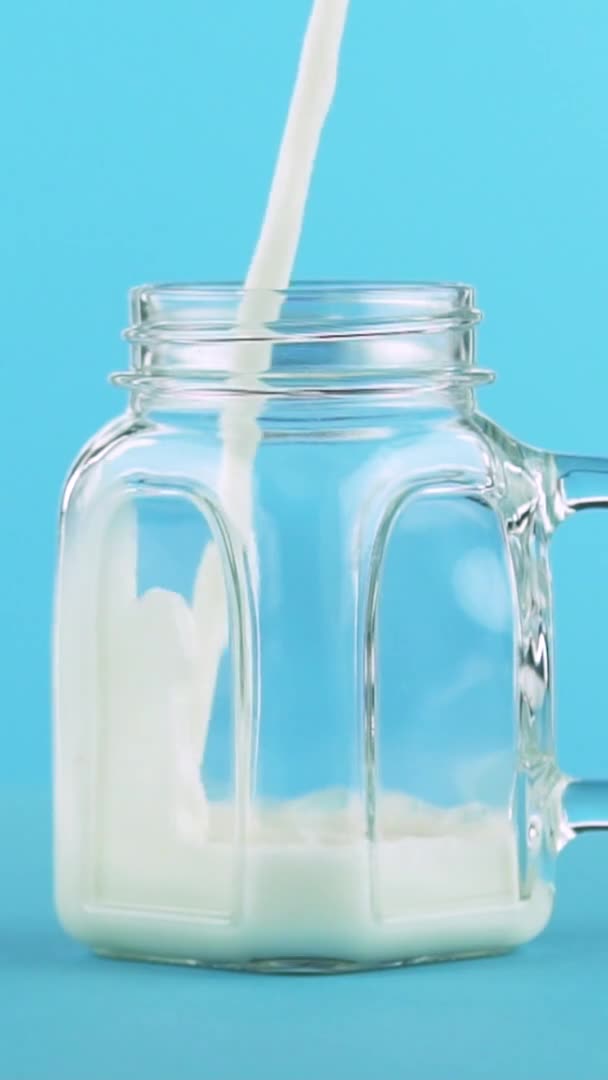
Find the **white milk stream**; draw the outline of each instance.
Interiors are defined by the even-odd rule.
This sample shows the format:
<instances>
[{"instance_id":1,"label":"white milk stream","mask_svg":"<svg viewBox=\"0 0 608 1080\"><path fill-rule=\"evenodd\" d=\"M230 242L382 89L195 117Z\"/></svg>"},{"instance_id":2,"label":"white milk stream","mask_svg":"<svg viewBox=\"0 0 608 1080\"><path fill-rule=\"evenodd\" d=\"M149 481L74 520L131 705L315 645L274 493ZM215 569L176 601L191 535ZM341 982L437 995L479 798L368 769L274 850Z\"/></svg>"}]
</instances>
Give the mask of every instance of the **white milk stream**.
<instances>
[{"instance_id":1,"label":"white milk stream","mask_svg":"<svg viewBox=\"0 0 608 1080\"><path fill-rule=\"evenodd\" d=\"M334 96L340 47L349 0L315 0L302 48L298 72L260 235L245 281L245 294L238 313L238 324L259 330L279 317L282 300L281 292L289 285L300 236L313 167L323 127ZM255 565L255 540L252 510L253 470L260 433L257 418L262 407L259 395L237 398L225 408L221 421L223 448L218 488L222 507L249 549L251 562ZM228 635L223 576L217 547L209 545L202 559L195 586L193 607L201 638L202 708L194 723L193 751L202 762L219 665ZM273 344L263 340L235 347L233 362L235 372L252 378L270 368Z\"/></svg>"},{"instance_id":2,"label":"white milk stream","mask_svg":"<svg viewBox=\"0 0 608 1080\"><path fill-rule=\"evenodd\" d=\"M245 842L239 836L234 805L208 801L199 778L219 664L228 639L223 573L216 547L209 543L198 570L192 608L178 594L157 588L137 597L137 540L134 512L124 509L113 522L111 552L103 565L98 626L100 644L91 663L101 664L104 695L100 733L83 732L83 717L73 704L95 680L83 658L78 629L90 579L90 558L66 555L63 617L74 629L66 633L58 691L64 749L58 756L72 773L65 788L80 793L83 805L75 808L59 794L58 905L68 929L99 949L139 955L238 962L256 958L293 957L341 958L364 964L438 954L506 949L533 937L546 924L552 905L552 889L539 880L525 900L520 898L515 832L508 817L473 806L445 811L400 794L378 796L378 839L372 848L366 839L362 800L339 790L275 804L251 806ZM277 319L281 296L256 291L289 285L317 146L335 88L338 57L348 0L315 0L261 234L247 278L238 322L251 328ZM252 495L260 397L240 398L221 417L223 445L219 482L220 499L255 563ZM88 840L69 824L85 807L80 761L94 737L99 765ZM235 347L234 372L254 379L272 363L270 343ZM98 543L98 529L91 523L91 552Z\"/></svg>"}]
</instances>

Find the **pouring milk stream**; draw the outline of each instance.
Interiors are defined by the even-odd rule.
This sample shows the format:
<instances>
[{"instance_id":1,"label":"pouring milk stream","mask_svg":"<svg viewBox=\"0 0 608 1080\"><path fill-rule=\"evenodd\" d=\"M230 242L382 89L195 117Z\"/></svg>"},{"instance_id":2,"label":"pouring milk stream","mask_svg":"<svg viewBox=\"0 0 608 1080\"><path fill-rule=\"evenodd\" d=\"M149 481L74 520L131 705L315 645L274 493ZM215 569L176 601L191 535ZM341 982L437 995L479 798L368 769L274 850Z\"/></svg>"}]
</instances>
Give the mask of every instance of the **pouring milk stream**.
<instances>
[{"instance_id":1,"label":"pouring milk stream","mask_svg":"<svg viewBox=\"0 0 608 1080\"><path fill-rule=\"evenodd\" d=\"M239 325L261 327L277 319L281 306L280 290L288 288L298 246L313 167L323 126L335 92L340 47L349 0L315 0L303 45L298 72L259 239L245 282L245 295L238 314ZM252 521L252 478L259 433L257 421L261 405L258 395L235 400L225 408L221 420L223 443L219 488L222 503L250 547L255 545ZM195 720L193 747L202 761L221 654L227 643L227 612L222 570L216 545L207 546L195 583L194 610L201 640L202 710ZM234 371L254 377L271 366L272 342L259 341L234 350Z\"/></svg>"}]
</instances>

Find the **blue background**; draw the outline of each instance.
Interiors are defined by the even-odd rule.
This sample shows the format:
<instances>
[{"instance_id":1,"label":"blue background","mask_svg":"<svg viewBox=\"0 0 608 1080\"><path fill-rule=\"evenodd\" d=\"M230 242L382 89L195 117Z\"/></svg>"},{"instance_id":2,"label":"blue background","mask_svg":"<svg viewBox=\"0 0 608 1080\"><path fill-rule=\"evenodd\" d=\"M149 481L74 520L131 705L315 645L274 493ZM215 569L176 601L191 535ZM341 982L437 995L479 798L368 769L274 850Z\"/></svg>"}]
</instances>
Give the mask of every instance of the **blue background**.
<instances>
[{"instance_id":1,"label":"blue background","mask_svg":"<svg viewBox=\"0 0 608 1080\"><path fill-rule=\"evenodd\" d=\"M145 280L242 279L255 241L309 7L309 0L202 2L24 0L5 8L0 48L2 307L2 529L0 533L3 726L0 730L0 1079L143 1077L308 1078L314 1075L453 1077L607 1076L608 1052L601 1037L608 935L603 890L608 887L606 842L581 842L563 857L557 916L543 939L510 959L354 978L281 981L103 964L63 939L52 918L50 898L49 633L58 492L69 462L85 439L124 404L105 376L127 363L118 334L126 319L125 290ZM480 335L480 360L499 373L499 383L483 393L483 407L520 438L556 448L608 454L606 310L608 9L603 0L459 0L352 0L337 95L317 163L296 276L466 280L475 284L487 318ZM557 618L559 739L562 763L570 772L608 773L608 733L603 716L604 612L608 598L608 521L598 512L566 525L554 544Z\"/></svg>"}]
</instances>

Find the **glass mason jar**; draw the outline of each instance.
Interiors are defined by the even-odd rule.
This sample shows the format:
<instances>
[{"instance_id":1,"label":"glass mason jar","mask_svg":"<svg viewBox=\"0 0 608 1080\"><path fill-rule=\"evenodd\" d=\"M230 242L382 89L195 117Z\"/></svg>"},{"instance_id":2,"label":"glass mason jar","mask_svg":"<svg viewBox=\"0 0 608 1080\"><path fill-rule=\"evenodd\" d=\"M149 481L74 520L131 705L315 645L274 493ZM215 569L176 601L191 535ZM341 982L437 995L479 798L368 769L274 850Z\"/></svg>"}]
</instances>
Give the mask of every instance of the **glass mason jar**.
<instances>
[{"instance_id":1,"label":"glass mason jar","mask_svg":"<svg viewBox=\"0 0 608 1080\"><path fill-rule=\"evenodd\" d=\"M244 296L240 288L168 285L133 290L130 370L113 378L130 393L128 410L87 444L68 478L62 503L55 648L55 845L57 910L66 929L101 954L282 970L343 969L504 951L536 936L551 917L555 855L579 829L605 826L606 788L562 777L556 765L552 705L552 607L548 547L556 526L575 510L608 504L605 461L556 456L521 445L476 411L475 388L491 376L474 365L475 306L472 289L458 285L331 285L296 286L281 296Z\"/></svg>"}]
</instances>

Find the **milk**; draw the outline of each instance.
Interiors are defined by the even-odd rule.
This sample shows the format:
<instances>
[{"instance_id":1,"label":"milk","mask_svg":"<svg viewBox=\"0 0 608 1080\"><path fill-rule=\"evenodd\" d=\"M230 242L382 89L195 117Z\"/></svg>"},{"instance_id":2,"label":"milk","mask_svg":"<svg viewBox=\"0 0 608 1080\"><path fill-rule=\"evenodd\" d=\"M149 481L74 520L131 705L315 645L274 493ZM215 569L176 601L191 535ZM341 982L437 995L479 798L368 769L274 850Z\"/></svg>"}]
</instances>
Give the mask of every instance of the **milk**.
<instances>
[{"instance_id":1,"label":"milk","mask_svg":"<svg viewBox=\"0 0 608 1080\"><path fill-rule=\"evenodd\" d=\"M128 514L116 517L112 549L121 567L120 588L109 591L102 580L100 643L107 691L102 725L96 736L97 786L90 793L90 821L83 834L66 805L62 841L57 850L57 899L61 917L71 933L103 952L198 962L232 963L330 961L362 966L448 954L453 956L508 949L535 936L545 925L552 909L552 888L538 878L524 899L520 894L515 832L508 813L473 805L443 810L399 792L378 792L374 833L369 833L362 796L346 790L329 790L279 802L254 799L245 807L244 828L239 809L232 802L206 800L194 776L189 734L200 715L199 639L193 613L181 596L156 588L137 598ZM64 792L78 791L90 733L82 730L81 715L73 717L72 752L65 757ZM82 596L71 596L71 605L85 608ZM117 583L111 561L105 572Z\"/></svg>"},{"instance_id":2,"label":"milk","mask_svg":"<svg viewBox=\"0 0 608 1080\"><path fill-rule=\"evenodd\" d=\"M538 881L528 899L518 899L514 838L509 824L497 816L467 824L437 820L437 833L416 832L416 813L405 796L388 801L386 819L393 836L371 850L358 825L360 807L351 806L352 820L347 828L337 811L320 812L313 826L305 827L306 817L295 801L278 808L259 809L244 850L234 852L232 806L222 804L213 809L206 838L132 827L128 809L133 800L115 801L119 828L111 832L97 892L82 909L72 896L59 897L61 915L71 932L101 951L204 962L252 963L263 960L337 961L363 965L444 955L454 956L506 950L533 938L546 924L552 908L552 889ZM436 812L430 807L420 814L429 824Z\"/></svg>"},{"instance_id":3,"label":"milk","mask_svg":"<svg viewBox=\"0 0 608 1080\"><path fill-rule=\"evenodd\" d=\"M345 790L331 790L275 802L254 799L246 809L244 832L232 802L196 801L188 733L197 718L200 686L197 659L199 644L192 612L181 596L156 588L138 598L113 595L103 607L104 658L108 697L96 750L101 787L94 798L86 852L63 847L57 876L59 912L69 930L101 951L204 962L243 963L304 958L364 965L438 955L504 950L530 939L544 927L552 908L552 889L538 879L526 900L520 897L515 833L508 815L475 804L452 809L437 808L396 791L379 793L374 837L369 836L362 796ZM77 788L84 755L75 754L66 789ZM125 521L118 521L118 549L125 560ZM89 867L74 888L73 866Z\"/></svg>"},{"instance_id":4,"label":"milk","mask_svg":"<svg viewBox=\"0 0 608 1080\"><path fill-rule=\"evenodd\" d=\"M276 803L262 801L244 784L236 804L210 800L200 778L220 659L227 643L228 621L221 563L216 545L208 544L197 572L192 605L164 588L137 595L137 524L128 506L108 520L92 517L75 547L66 542L60 600L62 632L57 685L58 738L56 883L59 912L68 930L100 951L194 962L333 961L364 965L427 957L503 950L530 939L544 927L552 906L552 889L538 878L520 895L516 833L509 812L473 805L447 809L420 803L403 792L378 791L373 827L368 820L362 795L352 791L323 791ZM238 314L241 326L255 329L279 317L281 297L258 289L283 289L289 284L317 145L333 95L347 0L315 0L262 230L245 284L248 291ZM222 450L218 483L220 502L255 567L256 547L252 508L260 396L236 398L221 414ZM270 341L234 347L234 375L253 386L272 361ZM238 743L239 772L249 777L252 751L251 736ZM99 686L101 699L83 716L82 703ZM99 590L92 619L88 593L93 579Z\"/></svg>"}]
</instances>

